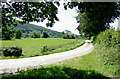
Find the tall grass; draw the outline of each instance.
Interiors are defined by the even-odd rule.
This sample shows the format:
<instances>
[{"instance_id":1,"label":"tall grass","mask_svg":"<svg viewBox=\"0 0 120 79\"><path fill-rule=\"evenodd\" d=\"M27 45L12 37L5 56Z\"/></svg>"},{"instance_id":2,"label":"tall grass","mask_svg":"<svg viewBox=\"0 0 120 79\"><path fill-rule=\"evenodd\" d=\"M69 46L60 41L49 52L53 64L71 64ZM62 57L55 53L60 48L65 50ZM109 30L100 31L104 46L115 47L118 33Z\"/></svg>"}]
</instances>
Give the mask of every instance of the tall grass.
<instances>
[{"instance_id":1,"label":"tall grass","mask_svg":"<svg viewBox=\"0 0 120 79\"><path fill-rule=\"evenodd\" d=\"M118 44L119 46L118 39L118 30L110 29L109 29L105 30L105 31L100 33L97 37L93 37L92 40L95 44L96 50L95 48L95 53L97 57L101 60L103 64L102 67L105 67L105 71L107 71L111 74L115 76L118 76Z\"/></svg>"}]
</instances>

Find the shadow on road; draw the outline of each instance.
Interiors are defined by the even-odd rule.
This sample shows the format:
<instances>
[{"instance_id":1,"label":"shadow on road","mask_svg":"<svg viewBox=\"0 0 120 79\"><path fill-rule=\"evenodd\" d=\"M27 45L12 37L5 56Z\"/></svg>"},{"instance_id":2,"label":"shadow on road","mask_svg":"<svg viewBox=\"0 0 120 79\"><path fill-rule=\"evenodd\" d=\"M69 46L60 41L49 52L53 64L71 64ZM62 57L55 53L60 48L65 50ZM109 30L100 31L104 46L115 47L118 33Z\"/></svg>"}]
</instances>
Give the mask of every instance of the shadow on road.
<instances>
[{"instance_id":1,"label":"shadow on road","mask_svg":"<svg viewBox=\"0 0 120 79\"><path fill-rule=\"evenodd\" d=\"M19 71L19 73L15 75L6 76L1 79L15 79L13 78L18 79L29 79L27 78L34 79L109 79L109 78L93 70L79 70L68 67L55 66L53 67L48 67L43 69L43 68L34 69L36 68L25 71Z\"/></svg>"}]
</instances>

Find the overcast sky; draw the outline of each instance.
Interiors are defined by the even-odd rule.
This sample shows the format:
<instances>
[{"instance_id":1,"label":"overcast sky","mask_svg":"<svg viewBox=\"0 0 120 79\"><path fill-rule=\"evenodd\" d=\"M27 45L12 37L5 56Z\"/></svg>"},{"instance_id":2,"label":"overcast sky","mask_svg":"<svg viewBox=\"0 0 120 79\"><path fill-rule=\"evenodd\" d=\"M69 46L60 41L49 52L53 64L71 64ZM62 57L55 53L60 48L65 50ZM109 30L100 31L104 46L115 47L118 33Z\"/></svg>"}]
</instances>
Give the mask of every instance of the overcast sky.
<instances>
[{"instance_id":1,"label":"overcast sky","mask_svg":"<svg viewBox=\"0 0 120 79\"><path fill-rule=\"evenodd\" d=\"M76 29L78 25L79 25L74 17L77 16L77 13L74 7L74 9L69 9L65 10L63 4L61 4L58 8L58 12L57 16L59 19L59 21L56 21L53 27L47 27L50 29L55 30L61 32L65 30L66 29L71 31L72 33L79 34L78 30ZM47 28L46 25L47 20L43 22L37 22L39 23L35 22L32 22L32 24L39 25Z\"/></svg>"},{"instance_id":2,"label":"overcast sky","mask_svg":"<svg viewBox=\"0 0 120 79\"><path fill-rule=\"evenodd\" d=\"M59 21L56 21L53 27L46 27L46 24L47 20L46 20L43 22L37 22L39 23L35 22L31 22L31 24L33 24L45 27L49 29L55 30L61 32L65 30L65 29L69 30L73 33L79 35L79 33L77 29L76 29L78 25L79 25L74 17L77 16L77 13L74 7L74 9L69 9L65 10L63 4L61 4L58 8L58 12L57 16L59 19ZM118 22L116 19L115 23L109 24L112 26L116 26L114 27L118 26Z\"/></svg>"}]
</instances>

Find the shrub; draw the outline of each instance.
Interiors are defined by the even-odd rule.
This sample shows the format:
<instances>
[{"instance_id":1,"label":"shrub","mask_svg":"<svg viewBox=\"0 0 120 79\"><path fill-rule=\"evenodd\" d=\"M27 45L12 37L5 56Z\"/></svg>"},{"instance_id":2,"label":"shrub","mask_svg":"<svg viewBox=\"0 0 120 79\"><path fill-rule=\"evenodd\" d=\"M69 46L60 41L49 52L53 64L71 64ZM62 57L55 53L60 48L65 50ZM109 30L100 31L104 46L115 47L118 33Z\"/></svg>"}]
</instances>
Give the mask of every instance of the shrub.
<instances>
[{"instance_id":1,"label":"shrub","mask_svg":"<svg viewBox=\"0 0 120 79\"><path fill-rule=\"evenodd\" d=\"M40 38L40 33L36 31L33 32L33 37L36 38Z\"/></svg>"},{"instance_id":2,"label":"shrub","mask_svg":"<svg viewBox=\"0 0 120 79\"><path fill-rule=\"evenodd\" d=\"M75 35L73 34L65 34L61 36L65 39L75 39Z\"/></svg>"},{"instance_id":3,"label":"shrub","mask_svg":"<svg viewBox=\"0 0 120 79\"><path fill-rule=\"evenodd\" d=\"M48 31L43 31L42 34L42 38L48 38L49 36L50 35L46 32Z\"/></svg>"},{"instance_id":4,"label":"shrub","mask_svg":"<svg viewBox=\"0 0 120 79\"><path fill-rule=\"evenodd\" d=\"M91 41L94 41L92 42L97 44L95 45L98 47L96 47L98 51L96 52L100 55L101 59L105 60L104 61L104 64L108 64L112 65L117 62L118 58L118 51L117 53L118 45L118 30L110 29L109 29L105 30L105 31L100 33L98 36L94 37L95 36L91 37Z\"/></svg>"},{"instance_id":5,"label":"shrub","mask_svg":"<svg viewBox=\"0 0 120 79\"><path fill-rule=\"evenodd\" d=\"M95 43L96 36L92 36L90 40L91 40L91 42Z\"/></svg>"},{"instance_id":6,"label":"shrub","mask_svg":"<svg viewBox=\"0 0 120 79\"><path fill-rule=\"evenodd\" d=\"M116 31L113 29L109 29L105 30L105 31L100 33L97 37L96 39L96 43L98 43L104 46L107 46L112 47L118 44L118 31Z\"/></svg>"},{"instance_id":7,"label":"shrub","mask_svg":"<svg viewBox=\"0 0 120 79\"><path fill-rule=\"evenodd\" d=\"M42 50L40 51L43 52L47 52L48 51L48 47L47 46L43 46Z\"/></svg>"},{"instance_id":8,"label":"shrub","mask_svg":"<svg viewBox=\"0 0 120 79\"><path fill-rule=\"evenodd\" d=\"M22 35L22 33L20 29L19 28L16 32L16 39L21 39Z\"/></svg>"},{"instance_id":9,"label":"shrub","mask_svg":"<svg viewBox=\"0 0 120 79\"><path fill-rule=\"evenodd\" d=\"M3 50L3 55L6 56L21 56L22 54L22 48L20 47L14 46L10 46L12 47L3 47L2 52Z\"/></svg>"}]
</instances>

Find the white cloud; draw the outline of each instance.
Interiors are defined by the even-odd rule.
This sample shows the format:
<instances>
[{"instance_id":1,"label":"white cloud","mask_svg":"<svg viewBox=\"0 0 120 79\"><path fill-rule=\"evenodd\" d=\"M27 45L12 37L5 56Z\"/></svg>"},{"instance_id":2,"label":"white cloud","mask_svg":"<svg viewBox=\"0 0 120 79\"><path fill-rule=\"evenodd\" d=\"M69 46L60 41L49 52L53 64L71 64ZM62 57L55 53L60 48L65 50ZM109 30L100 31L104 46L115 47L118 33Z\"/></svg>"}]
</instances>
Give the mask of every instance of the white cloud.
<instances>
[{"instance_id":1,"label":"white cloud","mask_svg":"<svg viewBox=\"0 0 120 79\"><path fill-rule=\"evenodd\" d=\"M118 19L115 19L114 23L110 23L110 26L115 27L117 30L118 24Z\"/></svg>"},{"instance_id":2,"label":"white cloud","mask_svg":"<svg viewBox=\"0 0 120 79\"><path fill-rule=\"evenodd\" d=\"M65 29L69 30L73 33L75 34L79 34L78 30L75 30L79 24L77 24L77 22L75 18L73 17L77 16L77 13L74 7L74 9L69 9L65 10L62 2L60 3L62 3L58 8L58 12L57 16L59 19L59 21L56 21L56 22L53 27L46 27L46 24L47 20L46 20L43 22L37 22L39 23L35 22L33 22L31 23L37 25L41 26L54 30L61 32L65 30Z\"/></svg>"}]
</instances>

